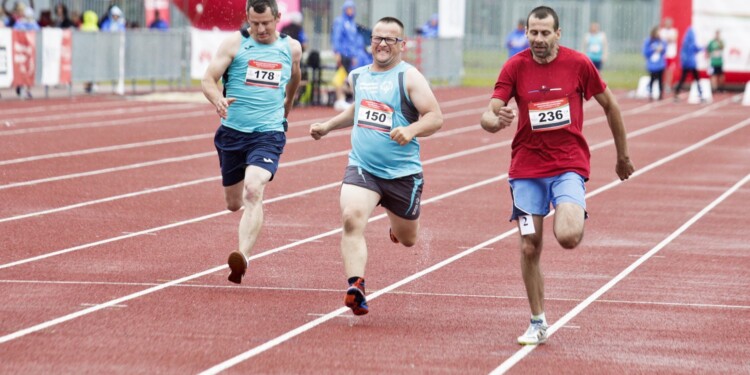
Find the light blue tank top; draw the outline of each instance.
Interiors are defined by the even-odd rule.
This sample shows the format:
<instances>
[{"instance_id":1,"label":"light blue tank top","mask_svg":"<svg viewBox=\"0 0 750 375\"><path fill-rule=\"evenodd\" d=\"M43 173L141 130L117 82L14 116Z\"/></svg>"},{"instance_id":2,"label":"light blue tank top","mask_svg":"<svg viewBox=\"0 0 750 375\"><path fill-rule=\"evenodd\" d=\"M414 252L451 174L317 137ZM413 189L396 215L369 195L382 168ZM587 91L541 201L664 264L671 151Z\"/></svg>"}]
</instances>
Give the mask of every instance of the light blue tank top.
<instances>
[{"instance_id":1,"label":"light blue tank top","mask_svg":"<svg viewBox=\"0 0 750 375\"><path fill-rule=\"evenodd\" d=\"M374 72L370 70L371 65L360 67L351 72L354 89L354 124L351 138L352 142L352 150L349 155L349 165L360 167L379 178L393 179L422 172L420 157L420 147L416 138L406 145L402 146L390 139L390 130L396 127L407 126L418 120L419 115L405 90L405 72L414 67L406 62L402 62L388 72Z\"/></svg>"},{"instance_id":2,"label":"light blue tank top","mask_svg":"<svg viewBox=\"0 0 750 375\"><path fill-rule=\"evenodd\" d=\"M604 47L604 40L603 35L600 31L596 34L587 34L587 48L586 53L589 58L593 61L602 61L603 57Z\"/></svg>"},{"instance_id":3,"label":"light blue tank top","mask_svg":"<svg viewBox=\"0 0 750 375\"><path fill-rule=\"evenodd\" d=\"M291 49L289 45L289 38L285 36L279 37L273 44L264 44L256 42L253 37L243 37L241 44L224 77L227 97L238 99L229 106L227 118L221 121L222 125L247 133L254 132L284 131L283 127L284 115L284 101L286 94L286 86L291 77Z\"/></svg>"}]
</instances>

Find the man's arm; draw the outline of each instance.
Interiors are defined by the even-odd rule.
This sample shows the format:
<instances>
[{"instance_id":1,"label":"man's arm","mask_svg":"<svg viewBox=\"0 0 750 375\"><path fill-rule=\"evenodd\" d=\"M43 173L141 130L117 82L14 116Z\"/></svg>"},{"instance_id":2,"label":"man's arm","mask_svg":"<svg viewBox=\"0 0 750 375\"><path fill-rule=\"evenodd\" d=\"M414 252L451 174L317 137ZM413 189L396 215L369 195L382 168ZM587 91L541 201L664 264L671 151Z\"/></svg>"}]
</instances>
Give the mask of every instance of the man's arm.
<instances>
[{"instance_id":1,"label":"man's arm","mask_svg":"<svg viewBox=\"0 0 750 375\"><path fill-rule=\"evenodd\" d=\"M296 94L301 78L301 73L300 64L302 53L300 42L290 37L289 40L292 55L291 78L286 87L284 108L285 110L284 117L287 118L293 107L296 98Z\"/></svg>"},{"instance_id":2,"label":"man's arm","mask_svg":"<svg viewBox=\"0 0 750 375\"><path fill-rule=\"evenodd\" d=\"M233 34L222 42L215 56L210 63L201 82L202 90L205 96L211 104L215 106L216 110L220 117L227 118L227 110L230 104L237 100L234 98L224 98L218 83L224 73L231 63L240 44L240 33L238 32Z\"/></svg>"},{"instance_id":3,"label":"man's arm","mask_svg":"<svg viewBox=\"0 0 750 375\"><path fill-rule=\"evenodd\" d=\"M441 110L437 101L425 77L416 69L413 68L406 71L405 76L406 87L405 88L413 104L417 110L420 116L417 121L407 126L393 128L390 133L390 137L395 141L401 145L406 145L415 137L425 137L433 134L441 128L443 123L443 118Z\"/></svg>"},{"instance_id":4,"label":"man's arm","mask_svg":"<svg viewBox=\"0 0 750 375\"><path fill-rule=\"evenodd\" d=\"M488 106L488 110L483 113L479 123L483 129L491 133L495 133L504 128L510 126L515 117L515 112L509 107L508 107L504 101L496 98L492 98Z\"/></svg>"},{"instance_id":5,"label":"man's arm","mask_svg":"<svg viewBox=\"0 0 750 375\"><path fill-rule=\"evenodd\" d=\"M608 124L612 133L617 153L616 173L621 180L627 179L634 173L634 167L629 158L627 143L627 137L619 106L609 88L606 88L604 92L596 95L594 97L604 110L607 118Z\"/></svg>"},{"instance_id":6,"label":"man's arm","mask_svg":"<svg viewBox=\"0 0 750 375\"><path fill-rule=\"evenodd\" d=\"M329 133L330 131L353 126L354 120L354 111L355 105L350 105L347 109L340 113L338 115L323 123L315 123L310 126L309 132L312 138L318 140ZM349 80L351 86L352 84L350 75Z\"/></svg>"}]
</instances>

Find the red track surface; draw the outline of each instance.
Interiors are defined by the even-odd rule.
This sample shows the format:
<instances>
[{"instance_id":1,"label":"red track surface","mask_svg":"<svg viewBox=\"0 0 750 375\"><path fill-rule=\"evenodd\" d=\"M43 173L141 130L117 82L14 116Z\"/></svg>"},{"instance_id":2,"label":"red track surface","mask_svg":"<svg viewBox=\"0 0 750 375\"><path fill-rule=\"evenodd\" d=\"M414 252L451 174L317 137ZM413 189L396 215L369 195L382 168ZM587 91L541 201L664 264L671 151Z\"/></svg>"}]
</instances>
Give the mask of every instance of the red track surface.
<instances>
[{"instance_id":1,"label":"red track surface","mask_svg":"<svg viewBox=\"0 0 750 375\"><path fill-rule=\"evenodd\" d=\"M356 318L341 305L345 283L339 252L338 189L349 146L348 131L340 131L316 143L306 134L310 123L336 114L328 108L301 108L294 111L281 170L266 191L265 224L242 286L228 284L225 257L235 248L239 214L225 211L211 137L218 121L207 104L148 103L104 98L0 103L0 141L0 373L197 373L205 370L238 373L602 373L750 373L750 342L747 324L750 319L750 233L747 228L750 193L750 111L727 96L716 97L713 104L655 103L620 98L638 174L625 183L615 183L612 137L597 105L587 104L585 131L592 149L592 178L587 185L589 218L584 243L574 251L563 250L555 243L548 223L543 263L546 279L547 314L553 334L546 346L521 348L514 341L527 325L528 308L518 266L517 234L507 219L511 208L506 181L511 130L489 135L476 125L490 93L487 89L443 89L436 91L447 122L438 134L421 140L426 181L420 244L409 249L391 244L379 208L368 227L370 315Z\"/></svg>"}]
</instances>

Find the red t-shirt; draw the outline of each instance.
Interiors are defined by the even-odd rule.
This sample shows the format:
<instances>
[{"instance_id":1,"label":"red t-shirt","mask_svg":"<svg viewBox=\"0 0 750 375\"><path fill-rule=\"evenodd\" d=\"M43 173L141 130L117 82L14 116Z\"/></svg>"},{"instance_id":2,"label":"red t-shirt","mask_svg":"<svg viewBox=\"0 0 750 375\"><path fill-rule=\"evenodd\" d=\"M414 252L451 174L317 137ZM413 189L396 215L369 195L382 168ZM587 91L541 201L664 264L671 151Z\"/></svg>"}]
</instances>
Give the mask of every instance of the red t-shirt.
<instances>
[{"instance_id":1,"label":"red t-shirt","mask_svg":"<svg viewBox=\"0 0 750 375\"><path fill-rule=\"evenodd\" d=\"M557 57L549 64L540 64L533 60L530 50L526 50L514 56L505 63L497 80L492 98L496 98L508 103L511 98L515 98L518 106L518 127L512 143L511 165L509 171L509 178L540 178L553 176L570 171L578 173L588 180L590 169L590 152L582 132L583 124L583 99L589 100L592 96L605 92L606 86L595 67L585 55L560 45Z\"/></svg>"}]
</instances>

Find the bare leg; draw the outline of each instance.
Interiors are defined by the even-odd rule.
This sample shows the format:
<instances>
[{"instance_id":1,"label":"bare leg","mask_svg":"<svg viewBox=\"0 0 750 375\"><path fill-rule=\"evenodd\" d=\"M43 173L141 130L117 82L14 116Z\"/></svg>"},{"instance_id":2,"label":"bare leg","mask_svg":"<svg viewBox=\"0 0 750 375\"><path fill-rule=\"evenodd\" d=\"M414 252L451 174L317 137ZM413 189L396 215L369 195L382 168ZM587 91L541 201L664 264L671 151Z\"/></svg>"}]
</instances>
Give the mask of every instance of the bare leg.
<instances>
[{"instance_id":1,"label":"bare leg","mask_svg":"<svg viewBox=\"0 0 750 375\"><path fill-rule=\"evenodd\" d=\"M557 205L554 220L554 232L557 239L561 246L566 249L573 249L579 245L582 240L584 227L585 215L584 209L579 205L572 203L561 203Z\"/></svg>"},{"instance_id":2,"label":"bare leg","mask_svg":"<svg viewBox=\"0 0 750 375\"><path fill-rule=\"evenodd\" d=\"M544 312L544 286L543 275L540 265L540 259L542 250L543 216L535 216L533 218L535 229L535 233L520 237L521 259L521 270L532 314L538 315Z\"/></svg>"},{"instance_id":3,"label":"bare leg","mask_svg":"<svg viewBox=\"0 0 750 375\"><path fill-rule=\"evenodd\" d=\"M343 184L341 189L340 202L343 232L341 242L341 253L347 278L356 276L364 279L367 260L367 250L364 232L367 223L370 216L380 199L380 196L375 192L358 186L347 184Z\"/></svg>"},{"instance_id":4,"label":"bare leg","mask_svg":"<svg viewBox=\"0 0 750 375\"><path fill-rule=\"evenodd\" d=\"M263 222L263 209L262 204L264 189L271 177L271 173L264 169L250 165L246 170L244 182L240 191L242 202L245 208L239 226L239 250L246 258L250 256ZM233 185L225 190L228 204L230 210L236 207L237 185Z\"/></svg>"},{"instance_id":5,"label":"bare leg","mask_svg":"<svg viewBox=\"0 0 750 375\"><path fill-rule=\"evenodd\" d=\"M400 217L394 214L389 210L386 209L390 222L392 234L397 238L400 243L407 247L410 247L415 245L418 238L419 224L419 220L408 220Z\"/></svg>"}]
</instances>

